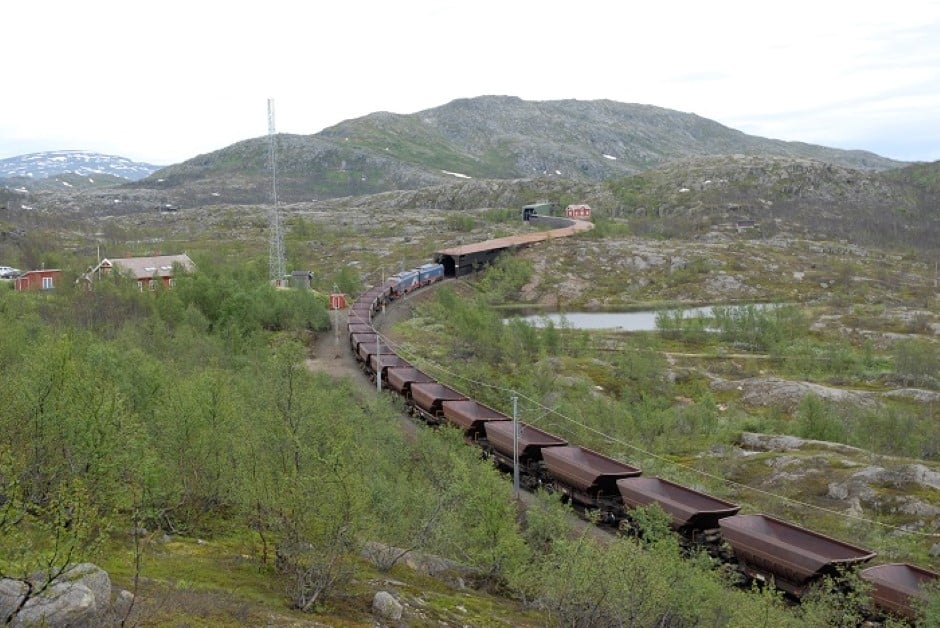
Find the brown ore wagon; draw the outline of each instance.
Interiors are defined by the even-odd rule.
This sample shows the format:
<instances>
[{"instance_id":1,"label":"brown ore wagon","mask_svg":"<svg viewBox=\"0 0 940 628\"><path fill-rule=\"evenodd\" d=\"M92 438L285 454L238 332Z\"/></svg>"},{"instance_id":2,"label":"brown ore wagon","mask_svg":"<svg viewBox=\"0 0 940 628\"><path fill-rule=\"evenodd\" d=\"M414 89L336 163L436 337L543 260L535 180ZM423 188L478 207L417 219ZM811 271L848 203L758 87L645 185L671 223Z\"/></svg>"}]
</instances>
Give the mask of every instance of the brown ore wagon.
<instances>
[{"instance_id":1,"label":"brown ore wagon","mask_svg":"<svg viewBox=\"0 0 940 628\"><path fill-rule=\"evenodd\" d=\"M370 379L374 382L376 378L380 378L384 384L387 380L387 369L392 368L408 367L411 365L402 358L394 354L384 354L380 355L369 355L368 368L370 375Z\"/></svg>"},{"instance_id":2,"label":"brown ore wagon","mask_svg":"<svg viewBox=\"0 0 940 628\"><path fill-rule=\"evenodd\" d=\"M379 355L395 354L394 350L386 344L380 340L378 342L374 339L357 342L357 354L360 362L367 366L369 363L370 356ZM356 337L361 336L360 334L355 334Z\"/></svg>"},{"instance_id":3,"label":"brown ore wagon","mask_svg":"<svg viewBox=\"0 0 940 628\"><path fill-rule=\"evenodd\" d=\"M376 333L374 328L370 324L355 322L349 322L347 325L349 334L364 334L362 333L374 334Z\"/></svg>"},{"instance_id":4,"label":"brown ore wagon","mask_svg":"<svg viewBox=\"0 0 940 628\"><path fill-rule=\"evenodd\" d=\"M362 360L358 352L358 348L361 343L366 343L370 344L374 347L377 341L377 335L374 331L363 333L350 333L349 339L351 348L356 356L357 360Z\"/></svg>"},{"instance_id":5,"label":"brown ore wagon","mask_svg":"<svg viewBox=\"0 0 940 628\"><path fill-rule=\"evenodd\" d=\"M442 403L446 401L467 400L466 396L446 386L436 382L411 383L411 395L415 412L429 424L438 425L443 422L443 412Z\"/></svg>"},{"instance_id":6,"label":"brown ore wagon","mask_svg":"<svg viewBox=\"0 0 940 628\"><path fill-rule=\"evenodd\" d=\"M398 368L389 368L386 372L386 380L390 388L404 397L409 407L412 403L411 396L411 385L415 383L430 383L435 381L433 378L416 368L412 367L402 367Z\"/></svg>"},{"instance_id":7,"label":"brown ore wagon","mask_svg":"<svg viewBox=\"0 0 940 628\"><path fill-rule=\"evenodd\" d=\"M518 448L519 466L522 474L521 483L527 488L533 488L545 479L541 467L543 450L546 448L569 445L567 441L559 437L526 424L519 421ZM513 436L514 426L512 421L493 421L485 424L486 441L483 445L485 451L492 456L500 467L506 470L511 470L513 466Z\"/></svg>"},{"instance_id":8,"label":"brown ore wagon","mask_svg":"<svg viewBox=\"0 0 940 628\"><path fill-rule=\"evenodd\" d=\"M510 417L492 408L473 400L467 399L465 400L450 400L442 402L443 414L447 422L463 430L465 436L468 441L475 441L485 434L484 427L487 422L494 421L510 421Z\"/></svg>"},{"instance_id":9,"label":"brown ore wagon","mask_svg":"<svg viewBox=\"0 0 940 628\"><path fill-rule=\"evenodd\" d=\"M672 529L685 531L693 541L700 532L705 532L705 541L717 540L721 533L717 530L719 519L734 515L740 510L740 506L678 484L656 477L638 477L619 480L617 486L626 508L635 508L657 503L669 516Z\"/></svg>"},{"instance_id":10,"label":"brown ore wagon","mask_svg":"<svg viewBox=\"0 0 940 628\"><path fill-rule=\"evenodd\" d=\"M545 447L542 451L543 462L547 473L552 480L556 491L577 504L589 509L599 510L604 519L612 522L621 518L623 514L622 502L617 486L617 480L638 476L642 473L640 469L580 446Z\"/></svg>"},{"instance_id":11,"label":"brown ore wagon","mask_svg":"<svg viewBox=\"0 0 940 628\"><path fill-rule=\"evenodd\" d=\"M373 312L373 309L371 305L361 305L357 304L352 309L348 315L348 320L360 323L364 323L366 324L370 323Z\"/></svg>"},{"instance_id":12,"label":"brown ore wagon","mask_svg":"<svg viewBox=\"0 0 940 628\"><path fill-rule=\"evenodd\" d=\"M872 598L876 607L882 611L902 617L912 622L917 620L918 605L926 601L928 585L935 586L940 582L940 574L906 563L891 563L871 567L860 571L860 577L872 585Z\"/></svg>"},{"instance_id":13,"label":"brown ore wagon","mask_svg":"<svg viewBox=\"0 0 940 628\"><path fill-rule=\"evenodd\" d=\"M761 514L728 516L719 521L722 536L731 546L737 559L747 575L760 580L773 579L778 587L797 597L801 597L808 586L821 576L833 574L837 567L858 565L873 558L876 554L870 550L854 546L796 525Z\"/></svg>"}]
</instances>

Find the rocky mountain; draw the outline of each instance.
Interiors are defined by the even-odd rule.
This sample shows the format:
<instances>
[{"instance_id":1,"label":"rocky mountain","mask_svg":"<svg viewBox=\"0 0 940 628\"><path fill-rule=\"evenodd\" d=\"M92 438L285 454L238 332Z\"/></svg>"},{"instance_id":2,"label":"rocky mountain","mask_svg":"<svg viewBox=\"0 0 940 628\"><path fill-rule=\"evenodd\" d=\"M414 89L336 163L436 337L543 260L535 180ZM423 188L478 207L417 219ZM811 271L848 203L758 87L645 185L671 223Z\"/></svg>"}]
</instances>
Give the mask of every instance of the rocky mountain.
<instances>
[{"instance_id":1,"label":"rocky mountain","mask_svg":"<svg viewBox=\"0 0 940 628\"><path fill-rule=\"evenodd\" d=\"M505 179L553 177L583 182L595 182L645 171L673 160L712 155L763 155L813 159L857 170L880 171L904 165L865 151L846 151L797 142L787 142L751 136L696 115L651 106L607 101L525 101L515 97L488 96L454 101L443 106L407 115L377 113L338 124L312 136L277 135L278 194L281 200L292 202L412 189L466 179ZM201 199L227 198L229 202L267 202L272 198L267 137L245 141L161 170L140 182L140 186L167 190L186 188L196 203Z\"/></svg>"},{"instance_id":2,"label":"rocky mountain","mask_svg":"<svg viewBox=\"0 0 940 628\"><path fill-rule=\"evenodd\" d=\"M69 187L90 187L103 184L112 185L123 182L140 180L158 170L159 166L130 160L122 157L78 150L64 150L35 153L8 158L0 159L0 185L13 188L21 187L30 190Z\"/></svg>"},{"instance_id":3,"label":"rocky mountain","mask_svg":"<svg viewBox=\"0 0 940 628\"><path fill-rule=\"evenodd\" d=\"M342 123L313 136L277 135L277 197L283 204L312 203L326 207L466 210L483 207L516 207L543 199L559 203L588 202L597 216L629 219L633 232L658 237L701 237L732 226L766 238L778 233L868 243L889 242L933 250L940 241L940 164L903 164L871 154L753 137L697 116L654 107L602 101L529 102L507 97L484 97L457 101L413 115L378 113ZM250 139L155 172L145 179L103 189L82 189L63 175L47 180L51 187L3 201L3 206L39 213L99 216L181 210L217 205L270 204L273 194L268 158L269 138Z\"/></svg>"},{"instance_id":4,"label":"rocky mountain","mask_svg":"<svg viewBox=\"0 0 940 628\"><path fill-rule=\"evenodd\" d=\"M813 240L849 241L857 244L896 246L937 251L940 241L940 162L910 165L887 171L859 170L812 159L741 154L698 157L671 161L644 172L597 182L572 181L558 177L508 180L473 179L417 189L322 201L322 205L332 207L402 209L433 208L462 211L483 207L517 207L543 199L562 205L584 201L592 206L595 216L628 220L632 233L643 236L684 239L722 238L734 233L740 237L766 239L782 234Z\"/></svg>"}]
</instances>

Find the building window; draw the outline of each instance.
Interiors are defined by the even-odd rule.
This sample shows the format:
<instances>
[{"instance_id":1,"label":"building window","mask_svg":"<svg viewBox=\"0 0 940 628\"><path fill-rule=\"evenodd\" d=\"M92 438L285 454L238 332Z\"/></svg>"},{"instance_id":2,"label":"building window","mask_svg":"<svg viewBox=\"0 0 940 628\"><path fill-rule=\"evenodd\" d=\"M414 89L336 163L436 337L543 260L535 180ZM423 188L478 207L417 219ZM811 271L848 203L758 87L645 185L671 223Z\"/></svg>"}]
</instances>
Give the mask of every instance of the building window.
<instances>
[{"instance_id":1,"label":"building window","mask_svg":"<svg viewBox=\"0 0 940 628\"><path fill-rule=\"evenodd\" d=\"M42 290L49 290L53 289L53 277L42 277Z\"/></svg>"},{"instance_id":2,"label":"building window","mask_svg":"<svg viewBox=\"0 0 940 628\"><path fill-rule=\"evenodd\" d=\"M168 284L171 288L176 286L175 278L169 278Z\"/></svg>"},{"instance_id":3,"label":"building window","mask_svg":"<svg viewBox=\"0 0 940 628\"><path fill-rule=\"evenodd\" d=\"M142 281L138 281L137 284L138 289L142 292L143 290L143 283Z\"/></svg>"}]
</instances>

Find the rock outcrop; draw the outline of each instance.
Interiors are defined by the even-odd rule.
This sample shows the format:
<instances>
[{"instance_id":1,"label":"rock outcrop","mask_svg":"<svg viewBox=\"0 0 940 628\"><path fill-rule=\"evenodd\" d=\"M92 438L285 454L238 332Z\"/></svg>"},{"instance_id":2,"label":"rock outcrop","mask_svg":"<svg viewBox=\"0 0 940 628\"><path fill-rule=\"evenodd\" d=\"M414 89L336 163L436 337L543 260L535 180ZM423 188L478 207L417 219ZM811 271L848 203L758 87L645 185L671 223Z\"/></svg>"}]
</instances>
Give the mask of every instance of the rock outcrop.
<instances>
[{"instance_id":1,"label":"rock outcrop","mask_svg":"<svg viewBox=\"0 0 940 628\"><path fill-rule=\"evenodd\" d=\"M825 386L808 382L795 381L771 377L756 377L733 381L715 378L710 383L711 389L722 391L736 390L741 392L741 401L749 405L781 407L788 411L794 411L806 395L812 394L826 401L844 403L850 403L862 406L873 406L877 404L876 394L867 391L851 390Z\"/></svg>"},{"instance_id":2,"label":"rock outcrop","mask_svg":"<svg viewBox=\"0 0 940 628\"><path fill-rule=\"evenodd\" d=\"M393 595L385 591L379 591L374 595L372 606L374 614L378 617L387 620L397 621L401 619L403 611L403 607Z\"/></svg>"},{"instance_id":3,"label":"rock outcrop","mask_svg":"<svg viewBox=\"0 0 940 628\"><path fill-rule=\"evenodd\" d=\"M90 563L81 563L69 567L50 582L45 574L35 574L26 580L20 580L8 578L0 580L0 621L15 628L35 626L81 628L92 628L120 624L130 609L134 598L130 592L120 590L113 596L110 578L105 571Z\"/></svg>"}]
</instances>

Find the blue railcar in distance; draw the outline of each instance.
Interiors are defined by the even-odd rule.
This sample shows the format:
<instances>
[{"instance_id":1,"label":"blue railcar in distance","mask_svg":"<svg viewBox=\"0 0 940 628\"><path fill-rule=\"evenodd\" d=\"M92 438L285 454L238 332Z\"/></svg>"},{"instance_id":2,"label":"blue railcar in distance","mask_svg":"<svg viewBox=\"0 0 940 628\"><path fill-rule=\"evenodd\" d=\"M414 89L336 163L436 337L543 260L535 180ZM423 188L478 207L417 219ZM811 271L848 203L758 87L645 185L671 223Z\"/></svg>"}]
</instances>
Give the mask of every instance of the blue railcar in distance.
<instances>
[{"instance_id":1,"label":"blue railcar in distance","mask_svg":"<svg viewBox=\"0 0 940 628\"><path fill-rule=\"evenodd\" d=\"M417 268L418 276L418 282L420 286L426 286L444 278L444 268L443 264L437 263L427 263Z\"/></svg>"},{"instance_id":2,"label":"blue railcar in distance","mask_svg":"<svg viewBox=\"0 0 940 628\"><path fill-rule=\"evenodd\" d=\"M391 295L394 299L400 297L421 286L418 282L418 271L414 269L401 272L391 277L389 281L391 285Z\"/></svg>"}]
</instances>

